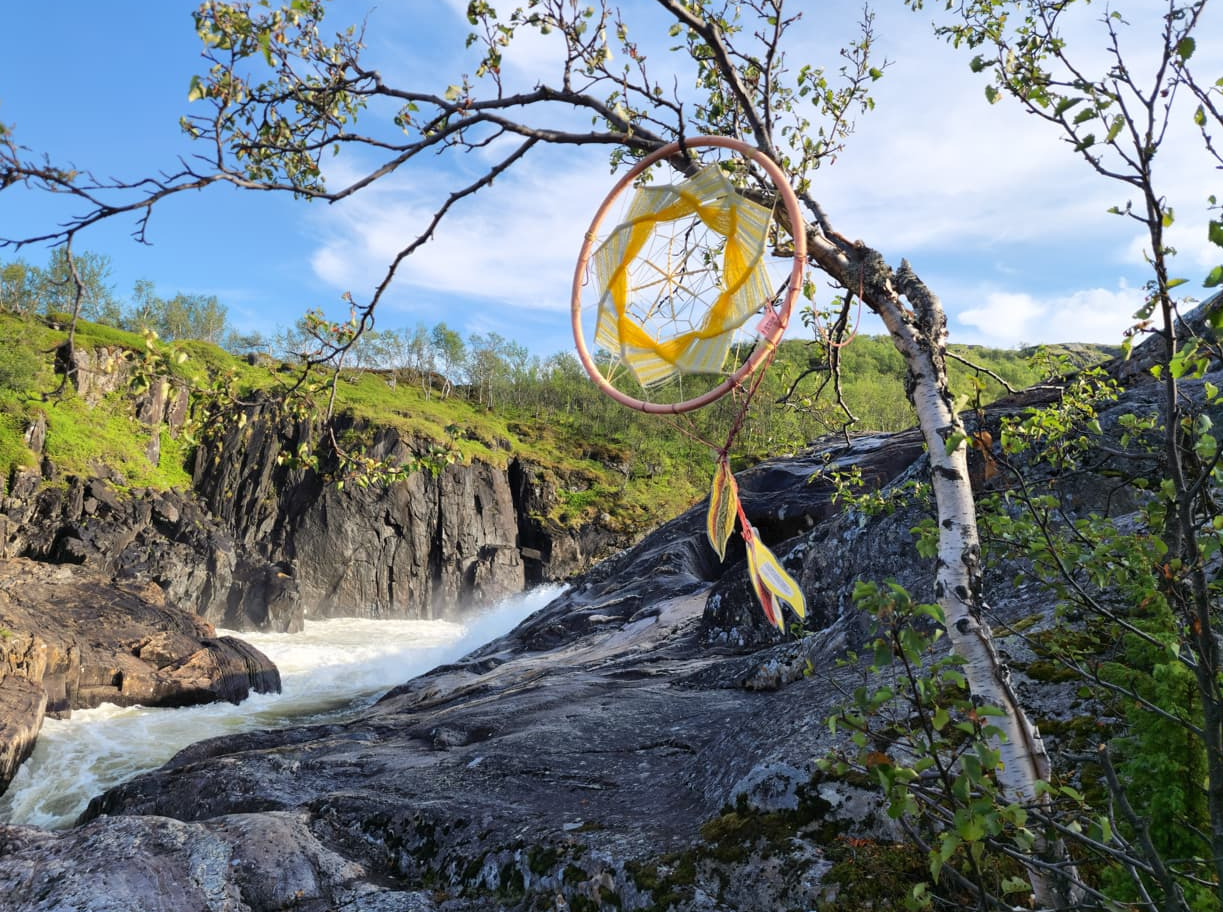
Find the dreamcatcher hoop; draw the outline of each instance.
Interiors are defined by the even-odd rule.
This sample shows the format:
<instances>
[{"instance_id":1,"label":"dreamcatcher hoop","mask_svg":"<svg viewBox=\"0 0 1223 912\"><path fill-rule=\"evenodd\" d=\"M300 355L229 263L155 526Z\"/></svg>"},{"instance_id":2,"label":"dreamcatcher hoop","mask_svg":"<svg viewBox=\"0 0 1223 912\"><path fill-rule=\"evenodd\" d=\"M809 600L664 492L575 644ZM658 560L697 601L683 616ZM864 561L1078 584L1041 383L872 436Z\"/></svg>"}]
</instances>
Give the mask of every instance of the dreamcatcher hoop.
<instances>
[{"instance_id":1,"label":"dreamcatcher hoop","mask_svg":"<svg viewBox=\"0 0 1223 912\"><path fill-rule=\"evenodd\" d=\"M784 173L778 165L754 147L736 138L720 136L700 136L663 146L641 159L615 184L598 209L584 238L575 269L571 302L572 327L579 359L587 373L599 389L624 406L648 413L676 414L698 409L720 398L743 383L774 351L787 327L793 306L801 289L806 257L805 233L798 201ZM659 403L633 397L616 388L601 372L586 344L582 326L582 290L586 283L588 265L596 244L598 230L603 220L623 193L641 173L660 160L686 153L688 149L707 147L726 149L748 158L765 171L776 189L793 230L794 252L785 297L777 309L769 299L759 302L766 312L756 331L762 338L747 360L721 383L701 395L673 403Z\"/></svg>"}]
</instances>

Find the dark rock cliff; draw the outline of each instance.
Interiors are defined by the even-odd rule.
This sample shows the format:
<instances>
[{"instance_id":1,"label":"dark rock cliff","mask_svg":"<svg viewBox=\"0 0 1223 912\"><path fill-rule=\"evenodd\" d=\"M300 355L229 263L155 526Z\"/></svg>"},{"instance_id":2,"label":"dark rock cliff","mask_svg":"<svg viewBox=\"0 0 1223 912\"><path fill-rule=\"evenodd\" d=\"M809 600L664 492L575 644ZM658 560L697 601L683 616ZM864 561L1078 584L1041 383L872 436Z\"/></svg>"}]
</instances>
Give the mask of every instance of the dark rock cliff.
<instances>
[{"instance_id":1,"label":"dark rock cliff","mask_svg":"<svg viewBox=\"0 0 1223 912\"><path fill-rule=\"evenodd\" d=\"M281 419L271 402L249 406L246 422L235 422L198 449L194 471L195 490L205 505L233 534L239 550L292 570L298 602L307 616L436 617L520 591L527 585L563 578L582 569L622 541L609 532L589 528L572 531L549 528L540 518L556 495L535 467L517 458L503 466L477 461L424 468L391 485L341 486L325 481L337 471L334 463L299 469L287 455L313 448L322 429L316 422ZM340 415L331 426L337 437L360 437L363 456L396 464L412 461L427 450L427 442L404 438L394 429L369 427Z\"/></svg>"},{"instance_id":2,"label":"dark rock cliff","mask_svg":"<svg viewBox=\"0 0 1223 912\"><path fill-rule=\"evenodd\" d=\"M559 529L542 520L557 495L545 473L524 460L443 465L436 473L423 469L389 486L339 486L326 480L335 472L335 464L306 468L287 456L314 448L325 428L315 419L287 420L271 401L259 401L213 421L195 457L192 492L127 489L101 466L93 477L62 477L50 459L10 479L0 503L0 557L28 557L48 562L82 564L118 579L150 580L163 587L171 601L231 629L299 630L305 617L351 616L428 618L461 611L541 582L568 577L627 541L593 524L575 530ZM125 389L131 378L130 364L116 351L101 349L59 356L87 402ZM186 389L159 381L134 398L135 415L148 426L178 433L189 413ZM340 415L329 429L338 436L361 437L362 453L376 459L407 460L428 449L425 441L405 439L391 429L355 426L351 418ZM26 432L28 446L41 455L46 425L36 421Z\"/></svg>"}]
</instances>

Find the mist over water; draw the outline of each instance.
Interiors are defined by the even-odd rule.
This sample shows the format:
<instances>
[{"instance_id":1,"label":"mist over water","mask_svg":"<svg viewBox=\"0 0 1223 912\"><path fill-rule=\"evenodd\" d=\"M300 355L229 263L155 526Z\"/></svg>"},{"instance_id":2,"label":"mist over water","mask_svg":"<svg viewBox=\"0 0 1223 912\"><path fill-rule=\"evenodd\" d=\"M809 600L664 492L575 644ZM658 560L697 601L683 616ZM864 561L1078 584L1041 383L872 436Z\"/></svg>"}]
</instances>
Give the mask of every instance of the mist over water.
<instances>
[{"instance_id":1,"label":"mist over water","mask_svg":"<svg viewBox=\"0 0 1223 912\"><path fill-rule=\"evenodd\" d=\"M391 688L441 664L450 662L504 633L563 592L563 586L544 586L505 600L460 622L441 620L379 620L344 618L306 622L305 631L295 634L234 633L266 653L281 670L282 694L253 694L238 707L225 703L177 709L122 708L109 704L90 710L77 710L69 720L45 719L34 751L0 800L0 821L51 828L70 827L92 797L138 773L157 768L189 743L225 734L342 719L369 705Z\"/></svg>"}]
</instances>

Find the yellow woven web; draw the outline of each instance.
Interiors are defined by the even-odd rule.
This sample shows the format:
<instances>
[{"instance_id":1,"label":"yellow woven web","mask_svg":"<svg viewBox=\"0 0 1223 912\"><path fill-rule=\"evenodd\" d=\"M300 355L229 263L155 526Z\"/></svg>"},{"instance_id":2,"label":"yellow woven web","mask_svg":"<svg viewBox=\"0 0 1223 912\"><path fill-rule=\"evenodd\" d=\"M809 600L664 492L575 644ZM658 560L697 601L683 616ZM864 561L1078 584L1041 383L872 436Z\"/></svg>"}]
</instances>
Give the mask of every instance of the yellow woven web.
<instances>
[{"instance_id":1,"label":"yellow woven web","mask_svg":"<svg viewBox=\"0 0 1223 912\"><path fill-rule=\"evenodd\" d=\"M717 164L711 164L678 185L645 186L636 191L625 220L613 230L591 258L599 303L595 342L618 356L644 388L662 383L679 373L720 373L737 329L774 294L763 258L771 212L739 194ZM714 243L700 242L713 235Z\"/></svg>"}]
</instances>

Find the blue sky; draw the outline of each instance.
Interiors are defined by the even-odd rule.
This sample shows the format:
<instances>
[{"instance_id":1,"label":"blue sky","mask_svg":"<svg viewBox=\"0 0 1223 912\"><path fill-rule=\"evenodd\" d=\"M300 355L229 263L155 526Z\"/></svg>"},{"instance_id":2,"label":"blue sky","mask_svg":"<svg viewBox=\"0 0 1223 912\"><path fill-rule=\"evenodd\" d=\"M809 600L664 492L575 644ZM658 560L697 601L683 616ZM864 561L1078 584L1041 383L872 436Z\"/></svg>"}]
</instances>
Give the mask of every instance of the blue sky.
<instances>
[{"instance_id":1,"label":"blue sky","mask_svg":"<svg viewBox=\"0 0 1223 912\"><path fill-rule=\"evenodd\" d=\"M844 235L864 239L896 263L904 255L942 298L951 318L952 340L1000 345L1066 340L1115 342L1142 298L1142 235L1105 210L1125 196L1095 176L1042 125L1005 103L989 107L966 59L931 36L927 14L910 14L897 3L879 11L879 48L894 63L876 87L877 109L864 118L836 165L820 172L813 189ZM343 316L342 293L366 298L394 252L411 238L448 190L481 162L432 158L335 207L218 187L168 200L153 213L147 247L131 241L132 222L122 220L90 230L77 246L109 255L117 293L126 297L137 279L151 279L162 296L181 291L218 295L238 328L272 333L313 307ZM130 179L172 168L194 149L178 128L191 75L203 69L188 0L59 0L45 4L7 3L0 8L0 119L14 128L18 143L101 175ZM497 331L543 356L568 347L567 295L573 260L595 205L611 183L605 150L559 149L536 156L455 213L402 274L378 315L381 329L444 320L464 333ZM368 15L369 59L388 77L441 91L472 67L463 50L463 0L399 0L381 4L336 0L327 21L338 27ZM1179 216L1172 235L1180 273L1196 279L1223 258L1206 243L1204 198L1223 191L1189 134L1160 154L1160 179ZM854 4L811 4L793 56L836 67L835 51L860 12ZM13 188L0 195L0 237L43 233L76 206ZM525 42L521 59L510 58L506 76L527 86L555 71L547 44ZM363 163L340 159L327 167L333 185ZM47 250L27 247L20 255L34 264L45 262ZM673 65L660 46L649 61L659 71Z\"/></svg>"}]
</instances>

